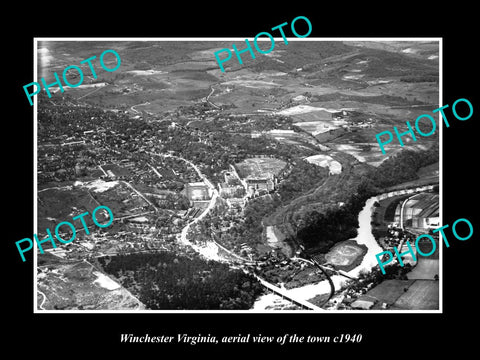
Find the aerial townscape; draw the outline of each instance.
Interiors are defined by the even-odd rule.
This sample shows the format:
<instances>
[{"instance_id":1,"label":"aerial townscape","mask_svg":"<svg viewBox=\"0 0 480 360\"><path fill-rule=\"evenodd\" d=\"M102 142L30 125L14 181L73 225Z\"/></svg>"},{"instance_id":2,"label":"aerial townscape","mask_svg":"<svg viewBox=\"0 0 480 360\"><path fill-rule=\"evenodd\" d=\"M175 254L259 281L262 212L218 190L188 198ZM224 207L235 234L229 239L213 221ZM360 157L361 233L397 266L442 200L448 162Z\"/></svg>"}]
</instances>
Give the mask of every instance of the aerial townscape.
<instances>
[{"instance_id":1,"label":"aerial townscape","mask_svg":"<svg viewBox=\"0 0 480 360\"><path fill-rule=\"evenodd\" d=\"M114 216L113 223L104 229L94 225L90 218L85 218L89 234L78 224L75 241L55 247L43 244L44 253L36 252L36 311L53 310L164 311L186 310L299 311L434 311L440 309L441 267L439 253L442 243L432 230L440 226L439 196L439 133L416 142L405 136L403 145L391 143L386 154L382 153L374 136L439 107L439 41L333 41L292 39L287 46L279 42L271 53L224 63L225 71L220 70L213 53L232 46L232 40L124 41L38 40L38 75L52 83L52 74L110 48L121 56L121 66L113 72L98 72L96 79L86 74L81 86L65 88L63 92L50 87L51 98L43 91L38 94L36 154L37 233L40 240L60 222L101 206L110 208ZM435 251L428 257L405 255L402 267L394 260L381 272L374 254L395 248L403 249L420 234L431 234L437 243ZM433 243L426 241L419 243L423 253L429 253ZM74 84L74 72L67 74Z\"/></svg>"}]
</instances>

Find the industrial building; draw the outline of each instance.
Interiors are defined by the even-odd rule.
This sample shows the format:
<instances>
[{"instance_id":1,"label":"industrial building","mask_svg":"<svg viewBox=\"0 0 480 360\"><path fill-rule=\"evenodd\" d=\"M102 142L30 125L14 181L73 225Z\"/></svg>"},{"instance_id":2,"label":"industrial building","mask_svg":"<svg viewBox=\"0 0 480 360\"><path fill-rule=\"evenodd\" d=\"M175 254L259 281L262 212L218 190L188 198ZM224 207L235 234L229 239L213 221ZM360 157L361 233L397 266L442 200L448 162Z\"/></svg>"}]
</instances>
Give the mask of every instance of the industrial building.
<instances>
[{"instance_id":1,"label":"industrial building","mask_svg":"<svg viewBox=\"0 0 480 360\"><path fill-rule=\"evenodd\" d=\"M396 209L395 216L395 220L398 224L401 219L400 213L403 211L403 223L405 227L422 230L427 229L436 228L440 226L439 209L439 195L435 193L422 193L411 196L404 203L400 202Z\"/></svg>"},{"instance_id":2,"label":"industrial building","mask_svg":"<svg viewBox=\"0 0 480 360\"><path fill-rule=\"evenodd\" d=\"M202 182L193 182L195 183L190 183L186 184L185 188L186 196L192 201L197 201L208 200L212 197L209 194L209 190L207 185L206 185Z\"/></svg>"}]
</instances>

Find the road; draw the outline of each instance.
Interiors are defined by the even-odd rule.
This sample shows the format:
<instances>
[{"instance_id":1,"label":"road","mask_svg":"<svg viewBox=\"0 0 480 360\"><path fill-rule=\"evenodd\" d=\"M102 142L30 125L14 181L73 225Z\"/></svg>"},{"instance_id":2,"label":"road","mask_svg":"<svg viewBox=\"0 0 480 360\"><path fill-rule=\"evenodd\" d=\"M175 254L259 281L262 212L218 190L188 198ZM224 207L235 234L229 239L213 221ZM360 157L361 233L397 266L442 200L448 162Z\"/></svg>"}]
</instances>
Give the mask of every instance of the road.
<instances>
[{"instance_id":1,"label":"road","mask_svg":"<svg viewBox=\"0 0 480 360\"><path fill-rule=\"evenodd\" d=\"M210 104L214 107L218 109L220 109L222 108L218 106L209 100L209 99L214 92L214 88L211 86L210 85L211 91L207 96L205 99L206 102Z\"/></svg>"},{"instance_id":2,"label":"road","mask_svg":"<svg viewBox=\"0 0 480 360\"><path fill-rule=\"evenodd\" d=\"M278 295L296 304L309 309L319 311L325 311L325 310L309 302L299 298L289 293L288 290L283 289L273 285L272 284L267 282L256 275L254 275L256 279L260 282L261 285L277 294Z\"/></svg>"},{"instance_id":3,"label":"road","mask_svg":"<svg viewBox=\"0 0 480 360\"><path fill-rule=\"evenodd\" d=\"M140 114L141 112L135 109L135 108L133 107L146 105L150 104L148 101L142 104L133 105L131 108L131 110L135 112L136 113Z\"/></svg>"},{"instance_id":4,"label":"road","mask_svg":"<svg viewBox=\"0 0 480 360\"><path fill-rule=\"evenodd\" d=\"M105 170L103 169L101 165L98 165L99 169L104 173L104 175L108 177L109 176Z\"/></svg>"},{"instance_id":5,"label":"road","mask_svg":"<svg viewBox=\"0 0 480 360\"><path fill-rule=\"evenodd\" d=\"M194 169L202 180L211 190L216 192L217 191L215 187L213 185L200 170L195 164L188 160L177 156L171 155L167 155L167 157L173 157L183 161L190 165L190 166L194 168Z\"/></svg>"},{"instance_id":6,"label":"road","mask_svg":"<svg viewBox=\"0 0 480 360\"><path fill-rule=\"evenodd\" d=\"M192 244L188 241L187 237L187 234L191 226L195 224L204 218L210 211L215 205L215 203L218 197L218 192L217 192L215 193L214 193L207 208L196 218L187 224L182 230L180 237L181 242L185 244Z\"/></svg>"},{"instance_id":7,"label":"road","mask_svg":"<svg viewBox=\"0 0 480 360\"><path fill-rule=\"evenodd\" d=\"M161 174L158 172L156 168L151 165L147 163L147 164L154 172L161 180L163 178Z\"/></svg>"},{"instance_id":8,"label":"road","mask_svg":"<svg viewBox=\"0 0 480 360\"><path fill-rule=\"evenodd\" d=\"M121 180L120 182L124 184L130 188L139 196L144 200L158 212L160 210L152 203L141 193L132 186L132 185L125 181Z\"/></svg>"},{"instance_id":9,"label":"road","mask_svg":"<svg viewBox=\"0 0 480 360\"><path fill-rule=\"evenodd\" d=\"M145 215L150 214L153 212L151 211L147 211L145 212L144 212L136 214L124 216L122 217L114 218L114 221L119 221L125 219L133 218L138 217Z\"/></svg>"},{"instance_id":10,"label":"road","mask_svg":"<svg viewBox=\"0 0 480 360\"><path fill-rule=\"evenodd\" d=\"M185 162L189 165L196 171L198 175L202 180L210 189L213 192L217 191L215 187L208 179L200 170L195 164L188 160L184 158L178 156L167 154L158 154L150 152L147 153L157 156L174 158Z\"/></svg>"},{"instance_id":11,"label":"road","mask_svg":"<svg viewBox=\"0 0 480 360\"><path fill-rule=\"evenodd\" d=\"M47 299L46 295L44 293L37 289L37 293L41 294L43 297L42 303L39 306L40 309L43 310L47 310L43 308L43 306L45 302Z\"/></svg>"},{"instance_id":12,"label":"road","mask_svg":"<svg viewBox=\"0 0 480 360\"><path fill-rule=\"evenodd\" d=\"M56 189L61 190L68 189L66 190L70 190L74 187L71 185L65 185L67 186L53 187L45 188L37 191L37 193L38 193L49 190Z\"/></svg>"},{"instance_id":13,"label":"road","mask_svg":"<svg viewBox=\"0 0 480 360\"><path fill-rule=\"evenodd\" d=\"M229 261L226 259L217 254L219 247L215 241L210 241L204 247L193 244L187 238L188 233L192 225L194 225L205 217L214 208L219 195L218 191L215 187L194 163L184 158L178 156L167 154L158 154L150 152L148 153L157 156L174 158L179 160L185 162L194 169L200 178L210 189L211 197L209 204L205 210L196 218L185 225L178 237L179 242L190 247L208 259L219 261Z\"/></svg>"},{"instance_id":14,"label":"road","mask_svg":"<svg viewBox=\"0 0 480 360\"><path fill-rule=\"evenodd\" d=\"M106 257L112 257L122 255L128 255L142 253L151 253L166 252L170 252L170 250L163 247L162 248L150 249L142 249L126 250L119 252L104 254L98 254L94 256L90 257L93 258L97 258L95 259Z\"/></svg>"},{"instance_id":15,"label":"road","mask_svg":"<svg viewBox=\"0 0 480 360\"><path fill-rule=\"evenodd\" d=\"M76 99L79 100L96 92L104 88L105 87L109 86L109 84L105 84L107 85L101 86L98 88L97 88L91 92L84 95Z\"/></svg>"},{"instance_id":16,"label":"road","mask_svg":"<svg viewBox=\"0 0 480 360\"><path fill-rule=\"evenodd\" d=\"M403 201L401 206L400 213L400 226L403 231L404 229L404 208L407 202L413 198L419 195L420 194L416 194L414 195L413 195Z\"/></svg>"}]
</instances>

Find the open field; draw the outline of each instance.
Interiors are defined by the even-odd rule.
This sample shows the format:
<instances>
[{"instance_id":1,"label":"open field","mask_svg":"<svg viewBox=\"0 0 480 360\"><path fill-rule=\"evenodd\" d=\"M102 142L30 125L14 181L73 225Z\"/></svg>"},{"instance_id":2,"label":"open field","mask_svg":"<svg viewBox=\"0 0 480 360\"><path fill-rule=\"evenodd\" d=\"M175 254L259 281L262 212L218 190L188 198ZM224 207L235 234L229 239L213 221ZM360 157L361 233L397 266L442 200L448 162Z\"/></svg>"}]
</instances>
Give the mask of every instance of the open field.
<instances>
[{"instance_id":1,"label":"open field","mask_svg":"<svg viewBox=\"0 0 480 360\"><path fill-rule=\"evenodd\" d=\"M412 279L410 280L386 280L367 292L366 294L359 297L358 300L374 301L373 310L383 310L382 304L387 303L387 310L439 310L439 282L431 280L418 280Z\"/></svg>"},{"instance_id":2,"label":"open field","mask_svg":"<svg viewBox=\"0 0 480 360\"><path fill-rule=\"evenodd\" d=\"M72 217L87 211L91 214L98 205L85 188L72 187L71 189L50 189L38 193L38 235L46 235L46 228L48 228L53 232L57 224L64 221L72 221ZM95 225L86 216L87 225ZM78 221L78 228L81 228L80 222Z\"/></svg>"},{"instance_id":3,"label":"open field","mask_svg":"<svg viewBox=\"0 0 480 360\"><path fill-rule=\"evenodd\" d=\"M222 83L235 89L230 97L235 98L235 91L244 88L267 90L272 87L281 86L287 90L288 96L273 100L274 106L308 91L315 96L337 93L344 96L374 97L380 95L389 95L411 101L415 98L420 102L431 104L438 102L438 87L433 80L438 76L438 61L431 57L439 54L436 43L417 43L405 49L402 44L393 47L390 43L367 42L361 43L349 42L308 42L308 46L300 42L293 42L287 45L279 43L271 54L258 56L255 60L244 55L244 65L232 60L224 64L228 71L221 73L213 55L214 51L231 45L230 41L191 41L177 42L165 41L119 42L91 41L86 49L81 42L62 42L47 41L39 43L42 70L47 80L54 71L61 71L65 66L78 63L96 53L100 54L106 48L114 48L121 56L122 64L120 69L112 73L98 71L99 80L104 80L119 88L134 83L138 85L143 100L154 100L155 95L175 100L176 96L193 99L201 95L193 90L207 89L210 85ZM131 104L135 101L130 94L124 93L117 97L109 93L118 103ZM323 100L317 105L337 109L347 106L338 99L329 103ZM190 81L191 94L182 89L182 79ZM358 98L353 107L366 108ZM100 96L104 102L114 103L105 96ZM387 68L384 63L393 64ZM93 103L100 99L92 98ZM421 82L423 76L427 81ZM384 100L378 100L379 105Z\"/></svg>"},{"instance_id":4,"label":"open field","mask_svg":"<svg viewBox=\"0 0 480 360\"><path fill-rule=\"evenodd\" d=\"M306 162L312 163L318 166L329 168L330 172L331 175L336 174L340 174L342 170L342 167L340 163L332 158L331 156L319 154L320 155L316 155L305 158Z\"/></svg>"},{"instance_id":5,"label":"open field","mask_svg":"<svg viewBox=\"0 0 480 360\"><path fill-rule=\"evenodd\" d=\"M244 52L242 65L234 57L225 64L226 72L220 70L212 52L231 47L232 41L44 41L39 43L40 74L49 82L54 71L60 74L65 67L96 55L97 82L105 86L96 88L86 66L84 85L41 100L44 108L39 124L41 150L38 158L41 183L52 182L51 189L39 192L38 221L40 231L101 205L107 205L119 220L108 229L85 235L63 248L65 259L78 259L99 254L117 255L128 250L161 249L168 251L194 226L202 243L210 243L221 235L232 251L242 251L255 260L262 255L276 257L274 249L291 258L300 245L339 269L348 270L369 259L362 241L372 234L362 234L353 242L359 210L367 194L398 182L383 179L376 167L405 149L421 152L437 142L437 135L413 141L406 136L404 148L394 141L386 146L387 154L382 154L374 136L383 130L405 129L405 123L438 107L439 79L438 42L358 42L292 41L288 46L279 42L272 53L251 58ZM65 267L43 277L59 298L55 301L66 308L89 303L81 299L81 290L99 304L105 303L95 286L114 292L118 286L92 270ZM240 177L252 184L255 179L278 175L274 191L271 183L261 185L271 193L264 197L259 190L255 202L245 195L246 205L225 207L226 201L208 202L212 190L198 184L188 187L187 183L203 181L193 167L180 159L191 161L216 189L225 172L235 165ZM420 260L411 275L416 279L388 283L368 295L403 308L433 308L434 287L409 288L421 279L430 278L437 264ZM399 157L382 168L384 177L412 179L406 168L411 160ZM98 57L106 49L116 49L123 63L114 73L99 68ZM418 170L419 178L409 184L430 183L438 178L438 164ZM304 270L292 281L300 284L314 276ZM383 202L378 214L383 223L389 213L388 204ZM203 212L198 209L207 209L201 220L190 229L191 222ZM69 278L77 278L89 285L81 289ZM65 142L83 143L77 147L57 146ZM66 296L68 286L72 286L71 299ZM237 46L244 49L245 43L239 39ZM195 210L189 200L195 201Z\"/></svg>"},{"instance_id":6,"label":"open field","mask_svg":"<svg viewBox=\"0 0 480 360\"><path fill-rule=\"evenodd\" d=\"M47 189L38 193L38 234L46 234L45 229L49 228L52 232L57 224L63 221L67 221L74 223L77 229L83 228L79 220L72 222L72 217L76 216L86 211L91 214L96 207L100 205L108 206L112 211L114 218L118 218L128 215L132 215L130 209L136 208L133 214L141 212L140 207L148 205L141 199L131 195L131 190L118 182L112 181L95 180L88 182L77 181L73 186L63 189ZM84 218L88 227L96 228L89 215ZM98 221L103 222L98 212Z\"/></svg>"},{"instance_id":7,"label":"open field","mask_svg":"<svg viewBox=\"0 0 480 360\"><path fill-rule=\"evenodd\" d=\"M430 239L426 238L422 238L418 243L418 246L421 252L427 254L431 252L434 246L430 240ZM439 245L439 240L435 238L435 250L432 254L427 257L425 257L419 256L424 260L438 260L439 258L440 248L441 246L445 246L443 242L443 240ZM431 265L426 265L427 268ZM427 231L428 230L423 231L426 233Z\"/></svg>"},{"instance_id":8,"label":"open field","mask_svg":"<svg viewBox=\"0 0 480 360\"><path fill-rule=\"evenodd\" d=\"M116 164L104 164L106 165L102 165L102 167L105 171L110 170L111 170L114 175L118 177L123 176L131 176L132 174L131 170L125 167L122 167Z\"/></svg>"},{"instance_id":9,"label":"open field","mask_svg":"<svg viewBox=\"0 0 480 360\"><path fill-rule=\"evenodd\" d=\"M410 279L418 279L433 280L435 277L435 275L440 276L439 269L439 261L438 256L435 258L424 258L419 255L418 261L413 270L406 275Z\"/></svg>"},{"instance_id":10,"label":"open field","mask_svg":"<svg viewBox=\"0 0 480 360\"><path fill-rule=\"evenodd\" d=\"M426 166L420 169L417 173L417 175L421 178L425 179L434 178L438 178L439 176L439 162L436 162L436 163Z\"/></svg>"},{"instance_id":11,"label":"open field","mask_svg":"<svg viewBox=\"0 0 480 360\"><path fill-rule=\"evenodd\" d=\"M402 310L435 310L439 309L439 282L430 280L416 280L408 289L408 291L401 295L390 309L395 310L399 309Z\"/></svg>"},{"instance_id":12,"label":"open field","mask_svg":"<svg viewBox=\"0 0 480 360\"><path fill-rule=\"evenodd\" d=\"M127 290L94 267L91 263L83 261L73 264L66 264L50 265L42 269L38 276L38 291L37 299L39 305L39 309L52 310L58 309L81 310L90 310L113 309L112 305L120 309L140 310L145 308L143 304Z\"/></svg>"},{"instance_id":13,"label":"open field","mask_svg":"<svg viewBox=\"0 0 480 360\"><path fill-rule=\"evenodd\" d=\"M370 297L378 300L373 309L380 309L382 304L383 303L394 304L397 299L405 293L405 289L408 289L414 282L414 280L385 280L380 284L369 291L365 294Z\"/></svg>"},{"instance_id":14,"label":"open field","mask_svg":"<svg viewBox=\"0 0 480 360\"><path fill-rule=\"evenodd\" d=\"M356 267L362 262L363 258L367 252L367 247L364 245L359 245L356 241L352 240L348 240L346 241L340 242L334 245L325 256L325 258L328 264L332 264L336 269L348 271Z\"/></svg>"},{"instance_id":15,"label":"open field","mask_svg":"<svg viewBox=\"0 0 480 360\"><path fill-rule=\"evenodd\" d=\"M265 177L269 174L276 175L284 168L286 164L283 160L272 158L249 158L240 163L234 164L241 178L252 178Z\"/></svg>"}]
</instances>

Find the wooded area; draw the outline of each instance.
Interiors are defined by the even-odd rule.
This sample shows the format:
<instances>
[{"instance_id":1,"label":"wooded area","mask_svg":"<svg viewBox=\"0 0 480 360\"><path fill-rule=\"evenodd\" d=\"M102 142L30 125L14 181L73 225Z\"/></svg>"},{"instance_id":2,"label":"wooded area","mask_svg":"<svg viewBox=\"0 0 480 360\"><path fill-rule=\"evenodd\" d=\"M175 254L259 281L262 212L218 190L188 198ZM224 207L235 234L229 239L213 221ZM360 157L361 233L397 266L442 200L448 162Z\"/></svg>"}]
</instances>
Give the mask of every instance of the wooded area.
<instances>
[{"instance_id":1,"label":"wooded area","mask_svg":"<svg viewBox=\"0 0 480 360\"><path fill-rule=\"evenodd\" d=\"M257 296L262 293L262 288L256 279L240 270L231 270L227 264L211 261L206 261L196 256L187 257L168 252L136 254L100 258L99 262L105 271L114 276L148 308L156 310L209 309L238 310L251 308Z\"/></svg>"},{"instance_id":2,"label":"wooded area","mask_svg":"<svg viewBox=\"0 0 480 360\"><path fill-rule=\"evenodd\" d=\"M384 162L377 168L372 168L367 175L361 177L361 181L344 206L321 213L315 211L305 212L301 223L306 225L298 230L297 239L308 248L314 248L321 251L327 250L336 242L343 241L355 236L358 225L358 214L369 197L382 193L386 187L417 179L417 171L422 167L439 161L438 148L438 143L434 143L427 151L414 151L405 149Z\"/></svg>"}]
</instances>

